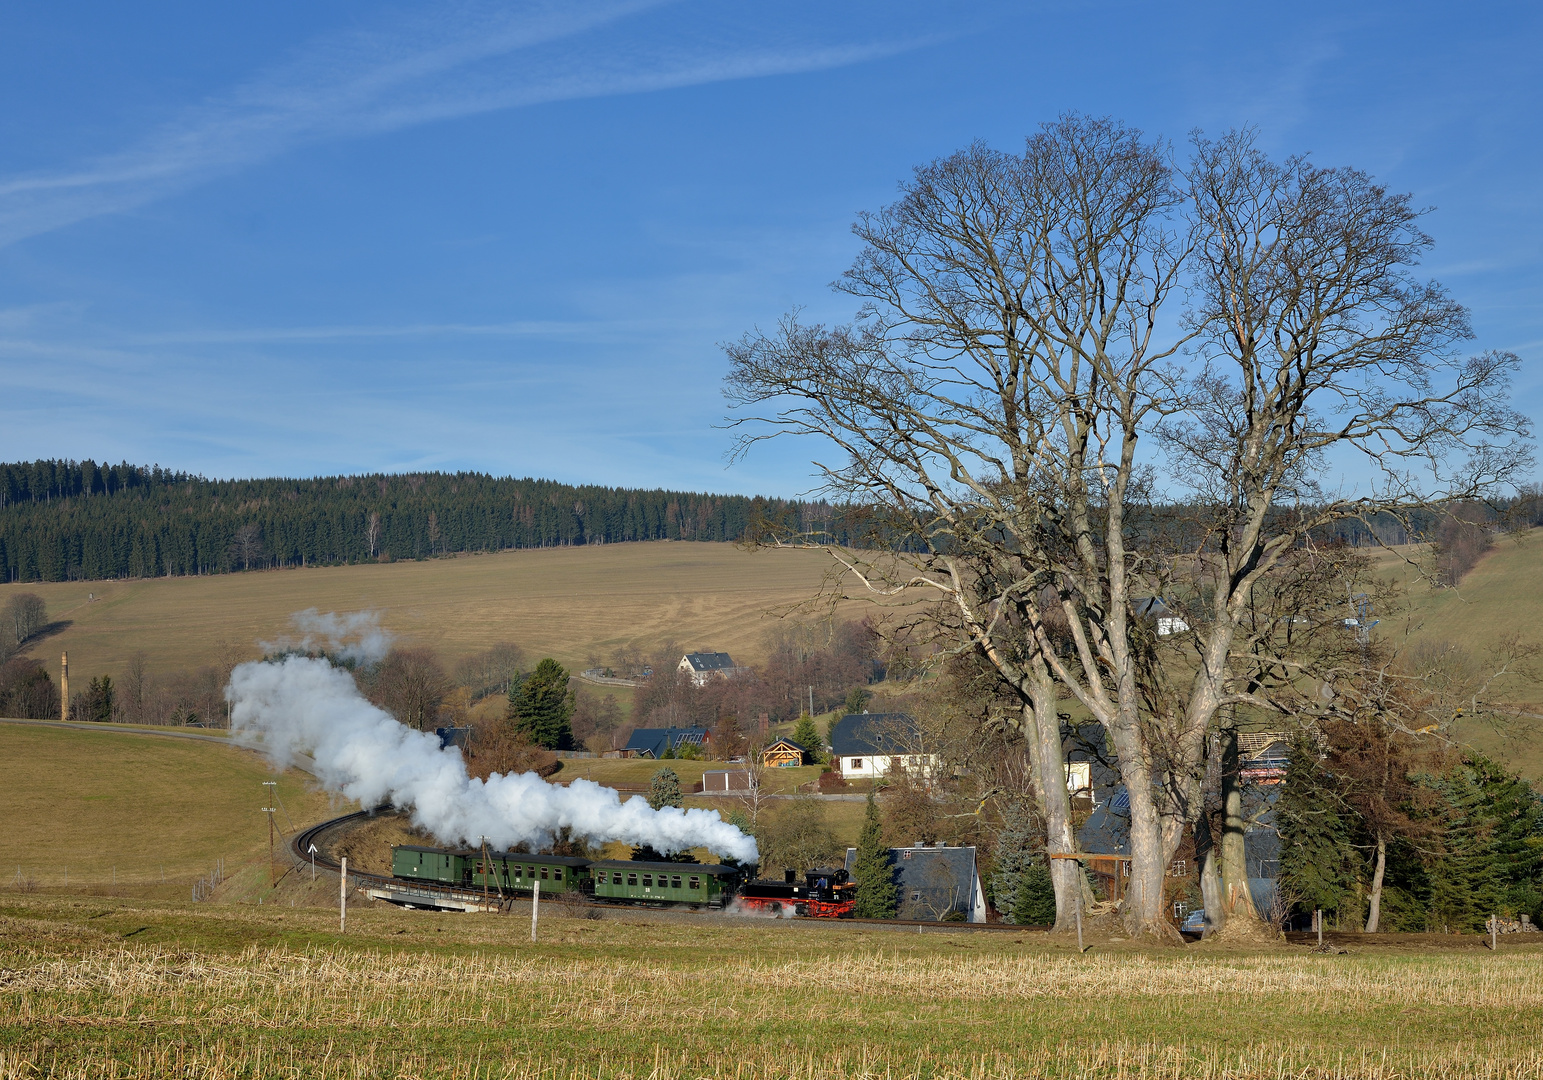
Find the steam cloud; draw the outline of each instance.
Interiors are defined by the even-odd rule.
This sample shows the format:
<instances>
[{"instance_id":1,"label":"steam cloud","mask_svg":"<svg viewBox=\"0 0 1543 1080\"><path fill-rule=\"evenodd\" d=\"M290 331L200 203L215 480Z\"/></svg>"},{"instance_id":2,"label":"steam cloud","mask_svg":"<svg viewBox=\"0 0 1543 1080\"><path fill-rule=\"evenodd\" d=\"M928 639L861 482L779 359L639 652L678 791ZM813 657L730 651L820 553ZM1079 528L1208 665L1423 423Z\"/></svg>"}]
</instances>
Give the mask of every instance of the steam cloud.
<instances>
[{"instance_id":1,"label":"steam cloud","mask_svg":"<svg viewBox=\"0 0 1543 1080\"><path fill-rule=\"evenodd\" d=\"M698 847L748 863L757 860L756 842L711 810L665 808L655 811L639 796L623 802L615 791L580 778L567 787L548 784L534 773L494 775L485 781L469 776L458 747L440 748L438 736L410 729L362 697L351 675L320 658L291 655L280 661L249 662L234 668L228 690L234 736L262 750L282 768L307 751L315 760L317 777L327 789L368 807L387 803L411 811L412 821L448 845L478 845L485 839L496 850L523 843L545 847L562 827L588 842L618 841L673 852ZM313 609L296 617L296 625L321 638L340 630L328 643L334 655L345 655L343 648L384 650L390 639L373 617L318 615Z\"/></svg>"},{"instance_id":2,"label":"steam cloud","mask_svg":"<svg viewBox=\"0 0 1543 1080\"><path fill-rule=\"evenodd\" d=\"M272 654L293 651L312 653L323 651L337 658L363 664L371 664L381 661L390 650L394 635L380 626L380 612L370 610L348 613L321 613L314 607L292 615L291 621L299 637L259 643L265 652Z\"/></svg>"}]
</instances>

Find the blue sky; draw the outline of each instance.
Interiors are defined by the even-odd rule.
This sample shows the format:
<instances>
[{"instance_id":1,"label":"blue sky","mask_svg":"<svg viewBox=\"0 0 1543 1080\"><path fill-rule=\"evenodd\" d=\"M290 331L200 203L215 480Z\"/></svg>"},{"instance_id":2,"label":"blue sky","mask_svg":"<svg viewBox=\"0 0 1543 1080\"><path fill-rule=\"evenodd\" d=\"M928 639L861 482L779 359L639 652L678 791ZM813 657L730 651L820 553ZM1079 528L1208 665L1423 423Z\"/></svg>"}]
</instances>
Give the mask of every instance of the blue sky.
<instances>
[{"instance_id":1,"label":"blue sky","mask_svg":"<svg viewBox=\"0 0 1543 1080\"><path fill-rule=\"evenodd\" d=\"M720 343L802 304L815 319L846 319L852 302L827 289L857 250L847 228L856 212L881 206L912 167L979 138L1011 150L1039 123L1067 110L1113 115L1182 144L1188 130L1256 125L1268 149L1366 169L1434 210L1425 223L1438 242L1426 269L1473 309L1478 348L1514 349L1526 361L1516 406L1543 419L1543 59L1543 5L1020 3L431 3L103 4L24 0L0 7L0 460L63 457L155 462L221 477L462 468L571 481L792 495L808 487L813 447L786 443L727 468Z\"/></svg>"}]
</instances>

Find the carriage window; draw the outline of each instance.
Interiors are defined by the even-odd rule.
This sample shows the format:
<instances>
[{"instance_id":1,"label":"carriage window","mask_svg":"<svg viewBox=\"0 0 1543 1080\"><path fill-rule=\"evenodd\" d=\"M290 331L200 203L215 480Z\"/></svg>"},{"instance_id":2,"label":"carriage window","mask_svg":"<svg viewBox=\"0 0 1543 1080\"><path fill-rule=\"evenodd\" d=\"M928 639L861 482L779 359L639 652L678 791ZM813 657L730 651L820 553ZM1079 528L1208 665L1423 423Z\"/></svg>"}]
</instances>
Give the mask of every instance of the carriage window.
<instances>
[{"instance_id":1,"label":"carriage window","mask_svg":"<svg viewBox=\"0 0 1543 1080\"><path fill-rule=\"evenodd\" d=\"M671 887L677 889L681 888L681 878L677 876L671 878Z\"/></svg>"},{"instance_id":2,"label":"carriage window","mask_svg":"<svg viewBox=\"0 0 1543 1080\"><path fill-rule=\"evenodd\" d=\"M652 887L653 882L652 875L644 874L642 878L643 887Z\"/></svg>"},{"instance_id":3,"label":"carriage window","mask_svg":"<svg viewBox=\"0 0 1543 1080\"><path fill-rule=\"evenodd\" d=\"M694 876L689 878L689 889L700 889L700 879Z\"/></svg>"},{"instance_id":4,"label":"carriage window","mask_svg":"<svg viewBox=\"0 0 1543 1080\"><path fill-rule=\"evenodd\" d=\"M552 872L554 880L563 880L563 869L560 867L554 867Z\"/></svg>"},{"instance_id":5,"label":"carriage window","mask_svg":"<svg viewBox=\"0 0 1543 1080\"><path fill-rule=\"evenodd\" d=\"M528 879L536 879L536 868L531 865L526 865L526 875Z\"/></svg>"},{"instance_id":6,"label":"carriage window","mask_svg":"<svg viewBox=\"0 0 1543 1080\"><path fill-rule=\"evenodd\" d=\"M545 866L541 867L540 875L541 879L546 880L549 876L549 869Z\"/></svg>"},{"instance_id":7,"label":"carriage window","mask_svg":"<svg viewBox=\"0 0 1543 1080\"><path fill-rule=\"evenodd\" d=\"M627 876L627 885L632 886L637 886L637 875L633 873L629 873Z\"/></svg>"},{"instance_id":8,"label":"carriage window","mask_svg":"<svg viewBox=\"0 0 1543 1080\"><path fill-rule=\"evenodd\" d=\"M516 880L522 879L522 867L518 864L513 867L513 875Z\"/></svg>"},{"instance_id":9,"label":"carriage window","mask_svg":"<svg viewBox=\"0 0 1543 1080\"><path fill-rule=\"evenodd\" d=\"M605 871L601 871L596 873L596 880L597 884L605 884L607 879Z\"/></svg>"}]
</instances>

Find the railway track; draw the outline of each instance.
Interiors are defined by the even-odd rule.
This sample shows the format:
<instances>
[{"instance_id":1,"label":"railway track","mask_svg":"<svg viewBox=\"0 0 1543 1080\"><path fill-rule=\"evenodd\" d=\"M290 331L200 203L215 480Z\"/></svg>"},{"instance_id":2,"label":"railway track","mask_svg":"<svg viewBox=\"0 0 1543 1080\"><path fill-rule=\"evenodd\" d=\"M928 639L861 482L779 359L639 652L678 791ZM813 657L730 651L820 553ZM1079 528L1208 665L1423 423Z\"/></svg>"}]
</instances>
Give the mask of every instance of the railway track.
<instances>
[{"instance_id":1,"label":"railway track","mask_svg":"<svg viewBox=\"0 0 1543 1080\"><path fill-rule=\"evenodd\" d=\"M841 927L916 928L920 933L929 928L940 931L1033 932L1048 932L1051 927L985 923L969 923L890 919L825 919L793 918L780 921L810 925L829 925ZM348 875L350 880L399 893L406 899L417 895L429 900L437 898L471 903L482 903L485 895L477 890L407 881L393 877L350 869ZM329 831L392 809L388 806L359 811L320 823L296 834L290 841L290 848L298 860L311 862L310 848L314 843L318 850L314 858L317 867L341 874L342 866L326 853L327 849L317 842ZM590 898L585 905L608 911L636 914L656 910L627 904L604 903ZM683 916L704 914L672 908L664 909ZM499 898L500 907L512 904L515 898ZM743 918L747 921L759 921L754 917L729 915L730 918Z\"/></svg>"}]
</instances>

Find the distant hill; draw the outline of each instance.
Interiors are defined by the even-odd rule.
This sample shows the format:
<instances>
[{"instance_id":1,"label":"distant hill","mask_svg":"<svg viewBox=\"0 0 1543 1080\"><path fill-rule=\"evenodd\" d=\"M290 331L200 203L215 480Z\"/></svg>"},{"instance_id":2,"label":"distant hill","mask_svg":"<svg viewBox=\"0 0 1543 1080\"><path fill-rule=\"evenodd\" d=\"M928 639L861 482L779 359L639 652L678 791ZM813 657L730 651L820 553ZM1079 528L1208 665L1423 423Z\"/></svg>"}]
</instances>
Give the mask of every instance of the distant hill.
<instances>
[{"instance_id":1,"label":"distant hill","mask_svg":"<svg viewBox=\"0 0 1543 1080\"><path fill-rule=\"evenodd\" d=\"M646 540L735 541L758 516L796 524L807 514L829 513L825 505L717 494L568 485L546 480L497 477L479 473L336 476L313 479L211 480L154 466L100 465L88 460L0 464L0 582L91 580L198 575L280 567L419 559L435 555Z\"/></svg>"}]
</instances>

